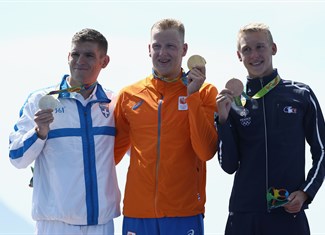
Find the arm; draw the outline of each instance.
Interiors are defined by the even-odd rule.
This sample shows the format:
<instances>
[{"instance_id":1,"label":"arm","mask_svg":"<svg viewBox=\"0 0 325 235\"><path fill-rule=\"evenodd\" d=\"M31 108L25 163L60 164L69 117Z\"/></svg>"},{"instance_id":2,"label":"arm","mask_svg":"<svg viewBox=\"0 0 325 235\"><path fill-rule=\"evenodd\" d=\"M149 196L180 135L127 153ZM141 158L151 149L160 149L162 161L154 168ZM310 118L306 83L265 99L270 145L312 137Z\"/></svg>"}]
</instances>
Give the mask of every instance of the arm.
<instances>
[{"instance_id":1,"label":"arm","mask_svg":"<svg viewBox=\"0 0 325 235\"><path fill-rule=\"evenodd\" d=\"M306 116L304 119L304 126L306 135L306 139L310 147L312 158L312 167L307 174L307 178L305 182L300 189L305 192L308 196L307 202L310 203L311 202L321 186L324 180L325 174L325 152L324 148L325 144L325 124L323 115L320 106L314 93L310 89L310 104L306 112Z\"/></svg>"},{"instance_id":2,"label":"arm","mask_svg":"<svg viewBox=\"0 0 325 235\"><path fill-rule=\"evenodd\" d=\"M231 104L233 100L232 92L227 89L224 89L218 94L217 99L218 115L216 119L217 128L219 137L218 145L219 145L218 157L219 163L223 170L228 173L231 174L235 172L238 169L240 160L239 161L239 156L237 147L236 136L235 132L231 126L229 117L229 113L231 108Z\"/></svg>"},{"instance_id":3,"label":"arm","mask_svg":"<svg viewBox=\"0 0 325 235\"><path fill-rule=\"evenodd\" d=\"M217 89L213 86L209 84L204 84L199 92L196 92L188 96L187 100L189 111L189 122L191 139L192 145L194 150L198 156L202 161L206 161L212 158L215 154L217 150L217 146L218 136L216 129L214 125L214 117L216 110L216 105L215 100L217 93Z\"/></svg>"},{"instance_id":4,"label":"arm","mask_svg":"<svg viewBox=\"0 0 325 235\"><path fill-rule=\"evenodd\" d=\"M129 124L125 116L125 114L123 110L123 102L124 98L123 93L121 93L118 98L117 103L115 107L114 113L116 129L117 131L116 135L115 140L114 152L115 164L118 164L120 162L130 146L129 125Z\"/></svg>"},{"instance_id":5,"label":"arm","mask_svg":"<svg viewBox=\"0 0 325 235\"><path fill-rule=\"evenodd\" d=\"M217 127L219 138L218 144L219 146L218 157L219 163L223 170L229 174L233 174L239 167L240 162L237 144L236 139L236 135L233 130L231 126L229 119L226 123L222 124L220 124L217 120Z\"/></svg>"},{"instance_id":6,"label":"arm","mask_svg":"<svg viewBox=\"0 0 325 235\"><path fill-rule=\"evenodd\" d=\"M15 130L10 134L9 139L9 155L11 162L15 167L20 168L25 168L30 164L38 157L42 150L44 146L46 139L47 134L49 130L49 125L53 120L52 110L40 110L36 111L37 109L33 98L30 98L29 100L23 108L19 119L15 126Z\"/></svg>"}]
</instances>

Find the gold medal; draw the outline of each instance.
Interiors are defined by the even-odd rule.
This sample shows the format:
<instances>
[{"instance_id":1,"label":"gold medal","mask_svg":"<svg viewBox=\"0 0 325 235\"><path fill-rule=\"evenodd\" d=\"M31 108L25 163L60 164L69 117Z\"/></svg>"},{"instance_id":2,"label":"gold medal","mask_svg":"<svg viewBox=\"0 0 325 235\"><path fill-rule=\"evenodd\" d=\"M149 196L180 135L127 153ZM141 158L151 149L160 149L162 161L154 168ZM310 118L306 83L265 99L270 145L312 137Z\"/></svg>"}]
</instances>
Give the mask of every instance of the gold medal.
<instances>
[{"instance_id":1,"label":"gold medal","mask_svg":"<svg viewBox=\"0 0 325 235\"><path fill-rule=\"evenodd\" d=\"M206 62L204 58L202 56L198 55L192 55L188 60L187 62L187 66L189 70L190 70L195 67L198 66L205 66Z\"/></svg>"}]
</instances>

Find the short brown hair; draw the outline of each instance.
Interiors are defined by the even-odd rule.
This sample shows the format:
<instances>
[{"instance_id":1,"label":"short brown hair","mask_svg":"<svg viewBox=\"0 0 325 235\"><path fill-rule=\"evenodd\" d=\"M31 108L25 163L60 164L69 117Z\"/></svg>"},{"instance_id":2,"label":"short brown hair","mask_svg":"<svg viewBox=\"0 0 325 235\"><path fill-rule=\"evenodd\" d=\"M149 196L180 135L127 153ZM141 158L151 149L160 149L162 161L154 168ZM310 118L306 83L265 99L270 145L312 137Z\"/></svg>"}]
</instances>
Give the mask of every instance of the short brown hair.
<instances>
[{"instance_id":1,"label":"short brown hair","mask_svg":"<svg viewBox=\"0 0 325 235\"><path fill-rule=\"evenodd\" d=\"M93 29L85 28L78 32L74 34L74 35L72 38L72 43L85 42L93 42L98 44L99 49L103 51L107 55L108 43L105 37L99 32Z\"/></svg>"}]
</instances>

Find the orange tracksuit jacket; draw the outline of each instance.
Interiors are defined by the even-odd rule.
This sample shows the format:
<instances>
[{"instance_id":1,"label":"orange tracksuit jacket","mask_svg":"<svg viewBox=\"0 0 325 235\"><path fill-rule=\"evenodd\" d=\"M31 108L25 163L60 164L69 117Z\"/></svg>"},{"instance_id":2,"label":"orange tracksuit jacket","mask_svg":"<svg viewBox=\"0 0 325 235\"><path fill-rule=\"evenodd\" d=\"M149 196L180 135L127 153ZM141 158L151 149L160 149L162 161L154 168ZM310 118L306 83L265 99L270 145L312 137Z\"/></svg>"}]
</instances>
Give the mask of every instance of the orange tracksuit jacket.
<instances>
[{"instance_id":1,"label":"orange tracksuit jacket","mask_svg":"<svg viewBox=\"0 0 325 235\"><path fill-rule=\"evenodd\" d=\"M159 80L151 76L121 90L116 104L115 115L117 133L115 141L115 157L116 165L130 147L130 162L125 189L123 212L124 216L139 218L153 218L187 216L192 216L205 212L206 161L212 158L217 150L217 134L214 124L214 114L216 110L216 101L217 89L213 85L204 83L199 91L187 97L187 88L180 79L176 82L170 83Z\"/></svg>"}]
</instances>

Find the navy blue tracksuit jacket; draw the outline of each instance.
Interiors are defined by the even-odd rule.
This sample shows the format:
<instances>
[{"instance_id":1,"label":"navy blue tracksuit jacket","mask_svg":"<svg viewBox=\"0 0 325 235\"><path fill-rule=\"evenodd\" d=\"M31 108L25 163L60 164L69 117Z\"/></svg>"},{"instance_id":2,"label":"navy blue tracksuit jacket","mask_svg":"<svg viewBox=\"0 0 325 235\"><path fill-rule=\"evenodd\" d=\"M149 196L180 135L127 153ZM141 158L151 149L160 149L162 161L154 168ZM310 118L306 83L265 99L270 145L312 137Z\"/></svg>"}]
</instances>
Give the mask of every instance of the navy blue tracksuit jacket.
<instances>
[{"instance_id":1,"label":"navy blue tracksuit jacket","mask_svg":"<svg viewBox=\"0 0 325 235\"><path fill-rule=\"evenodd\" d=\"M251 101L247 101L246 105L247 111L245 115L240 115L232 109L225 124L217 126L219 134L219 144L218 159L223 170L230 174L236 172L230 199L229 212L267 212L267 206L266 193L269 187L284 188L291 192L298 190L302 190L308 194L309 198L303 208L307 208L322 184L324 179L325 172L324 163L325 128L324 119L319 104L311 88L304 84L281 79L278 85L263 97L257 100L259 108L253 109ZM248 96L253 96L265 85L278 75L275 69L272 75L258 79L248 79L246 88ZM309 145L312 158L312 166L307 175L305 173L305 140ZM279 211L284 209L280 208L273 211Z\"/></svg>"}]
</instances>

